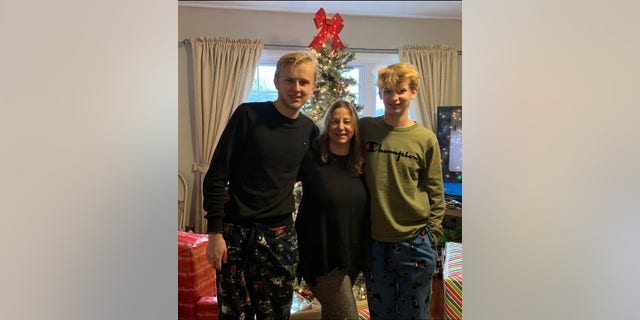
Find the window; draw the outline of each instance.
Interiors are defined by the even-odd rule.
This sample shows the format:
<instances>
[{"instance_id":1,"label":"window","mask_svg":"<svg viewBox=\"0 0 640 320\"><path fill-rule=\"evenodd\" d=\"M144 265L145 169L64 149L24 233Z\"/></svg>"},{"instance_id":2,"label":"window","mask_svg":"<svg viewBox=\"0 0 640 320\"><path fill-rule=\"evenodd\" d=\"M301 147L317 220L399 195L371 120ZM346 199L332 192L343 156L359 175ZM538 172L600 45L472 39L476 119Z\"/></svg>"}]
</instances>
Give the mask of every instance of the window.
<instances>
[{"instance_id":1,"label":"window","mask_svg":"<svg viewBox=\"0 0 640 320\"><path fill-rule=\"evenodd\" d=\"M359 92L363 98L359 103L365 106L360 115L361 116L379 116L384 114L384 105L379 96L376 82L378 69L391 64L400 62L398 54L374 53L357 53L354 60L350 64L354 69L358 68L359 73L359 77L352 76L357 80L360 91Z\"/></svg>"},{"instance_id":2,"label":"window","mask_svg":"<svg viewBox=\"0 0 640 320\"><path fill-rule=\"evenodd\" d=\"M253 102L272 101L277 99L277 91L274 85L273 79L276 68L275 63L266 63L264 64L260 64L257 68L252 87L248 101Z\"/></svg>"},{"instance_id":3,"label":"window","mask_svg":"<svg viewBox=\"0 0 640 320\"><path fill-rule=\"evenodd\" d=\"M353 78L357 81L357 85L350 87L349 90L356 98L356 102L363 105L364 109L360 112L359 116L379 116L384 114L384 106L379 97L376 82L378 69L384 66L399 62L399 58L398 54L377 53L364 53L356 52L355 59L348 65L353 68L345 73L346 76ZM277 91L273 84L273 79L277 62L280 56L287 51L264 49L257 69L248 101L253 102L269 101L277 99Z\"/></svg>"},{"instance_id":4,"label":"window","mask_svg":"<svg viewBox=\"0 0 640 320\"><path fill-rule=\"evenodd\" d=\"M354 95L355 101L355 103L361 103L360 100L360 83L361 85L360 76L361 71L362 72L361 67L351 65L352 69L343 73L342 76L350 78L355 79L357 84L355 85L350 86L347 90Z\"/></svg>"},{"instance_id":5,"label":"window","mask_svg":"<svg viewBox=\"0 0 640 320\"><path fill-rule=\"evenodd\" d=\"M277 99L277 92L273 81L278 59L287 51L275 50L270 50L264 49L260 58L253 82L249 97L246 101L251 102L256 102L273 101Z\"/></svg>"}]
</instances>

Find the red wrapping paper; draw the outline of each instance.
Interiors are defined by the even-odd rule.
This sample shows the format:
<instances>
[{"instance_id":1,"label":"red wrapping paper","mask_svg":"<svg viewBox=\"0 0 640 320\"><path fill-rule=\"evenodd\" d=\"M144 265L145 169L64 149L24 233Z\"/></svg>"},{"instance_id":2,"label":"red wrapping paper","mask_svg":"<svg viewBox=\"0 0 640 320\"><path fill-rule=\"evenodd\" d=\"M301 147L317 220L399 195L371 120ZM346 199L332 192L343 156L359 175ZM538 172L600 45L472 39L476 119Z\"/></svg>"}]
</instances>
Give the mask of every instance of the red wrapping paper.
<instances>
[{"instance_id":1,"label":"red wrapping paper","mask_svg":"<svg viewBox=\"0 0 640 320\"><path fill-rule=\"evenodd\" d=\"M206 296L208 297L201 297L196 305L196 315L198 320L218 320L218 305L216 297Z\"/></svg>"},{"instance_id":2,"label":"red wrapping paper","mask_svg":"<svg viewBox=\"0 0 640 320\"><path fill-rule=\"evenodd\" d=\"M197 304L204 297L207 303L214 301L216 293L215 270L211 267L206 258L206 248L208 236L204 234L196 234L178 231L178 320L193 320L200 319L197 315ZM215 299L216 309L217 310L217 301ZM217 311L215 316L217 320Z\"/></svg>"}]
</instances>

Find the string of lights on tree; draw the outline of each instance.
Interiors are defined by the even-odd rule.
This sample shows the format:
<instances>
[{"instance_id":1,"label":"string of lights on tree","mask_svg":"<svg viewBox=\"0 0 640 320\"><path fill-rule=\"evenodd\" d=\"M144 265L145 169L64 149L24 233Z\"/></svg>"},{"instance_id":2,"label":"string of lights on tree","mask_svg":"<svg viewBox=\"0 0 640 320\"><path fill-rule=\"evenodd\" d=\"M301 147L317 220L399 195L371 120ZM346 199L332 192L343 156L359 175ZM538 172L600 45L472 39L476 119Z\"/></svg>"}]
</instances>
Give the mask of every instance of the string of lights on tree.
<instances>
[{"instance_id":1,"label":"string of lights on tree","mask_svg":"<svg viewBox=\"0 0 640 320\"><path fill-rule=\"evenodd\" d=\"M355 53L346 49L339 36L344 24L341 16L337 13L330 19L327 18L324 10L321 7L314 16L315 27L320 30L308 47L315 53L317 61L317 68L316 87L308 102L302 108L302 112L309 117L316 123L320 123L329 107L337 100L345 100L354 106L356 112L360 112L364 107L356 102L355 95L350 92L348 88L358 83L355 79L342 75L353 69L348 64L355 59Z\"/></svg>"}]
</instances>

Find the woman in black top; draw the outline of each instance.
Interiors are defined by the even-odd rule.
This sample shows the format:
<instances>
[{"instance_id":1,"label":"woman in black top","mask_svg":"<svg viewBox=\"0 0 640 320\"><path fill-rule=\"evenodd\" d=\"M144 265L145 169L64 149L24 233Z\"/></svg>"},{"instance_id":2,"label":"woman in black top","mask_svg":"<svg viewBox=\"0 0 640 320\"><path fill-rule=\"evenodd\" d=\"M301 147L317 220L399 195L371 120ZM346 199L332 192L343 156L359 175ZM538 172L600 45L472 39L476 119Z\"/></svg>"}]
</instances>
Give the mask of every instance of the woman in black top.
<instances>
[{"instance_id":1,"label":"woman in black top","mask_svg":"<svg viewBox=\"0 0 640 320\"><path fill-rule=\"evenodd\" d=\"M325 118L323 132L315 141L303 160L300 171L303 193L296 220L300 258L299 273L310 286L312 292L322 304L322 319L357 319L358 315L352 291L353 282L365 265L369 248L370 230L368 206L368 194L362 172L364 159L360 144L356 112L350 104L344 101L338 101L330 107Z\"/></svg>"}]
</instances>

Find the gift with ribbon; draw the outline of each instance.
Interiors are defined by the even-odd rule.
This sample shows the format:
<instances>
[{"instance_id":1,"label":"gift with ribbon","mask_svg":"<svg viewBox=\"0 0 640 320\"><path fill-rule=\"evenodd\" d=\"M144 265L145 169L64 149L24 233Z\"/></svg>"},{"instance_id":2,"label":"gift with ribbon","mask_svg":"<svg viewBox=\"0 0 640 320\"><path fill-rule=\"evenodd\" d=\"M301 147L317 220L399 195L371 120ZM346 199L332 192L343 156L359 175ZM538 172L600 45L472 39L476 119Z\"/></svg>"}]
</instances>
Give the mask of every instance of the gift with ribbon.
<instances>
[{"instance_id":1,"label":"gift with ribbon","mask_svg":"<svg viewBox=\"0 0 640 320\"><path fill-rule=\"evenodd\" d=\"M345 48L339 36L339 34L344 25L343 21L338 12L330 19L328 19L323 8L321 8L314 14L314 20L316 27L320 30L308 47L315 49L318 53L326 41L326 40L330 38L332 50L339 50Z\"/></svg>"}]
</instances>

